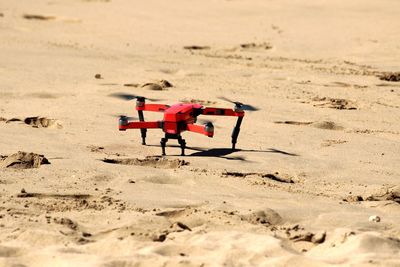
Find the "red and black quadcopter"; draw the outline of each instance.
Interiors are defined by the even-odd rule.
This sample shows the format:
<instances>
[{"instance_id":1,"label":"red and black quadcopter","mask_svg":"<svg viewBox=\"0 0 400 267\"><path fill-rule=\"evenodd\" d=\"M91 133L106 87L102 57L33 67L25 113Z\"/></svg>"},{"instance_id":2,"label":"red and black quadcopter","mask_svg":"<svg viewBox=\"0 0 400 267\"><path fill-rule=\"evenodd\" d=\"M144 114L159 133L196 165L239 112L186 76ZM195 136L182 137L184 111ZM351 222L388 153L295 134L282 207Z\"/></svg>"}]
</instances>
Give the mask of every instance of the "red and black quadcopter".
<instances>
[{"instance_id":1,"label":"red and black quadcopter","mask_svg":"<svg viewBox=\"0 0 400 267\"><path fill-rule=\"evenodd\" d=\"M236 124L231 135L232 145L232 150L234 150L240 130L241 123L245 114L245 110L252 111L258 110L255 107L238 102L232 101L224 97L219 98L232 103L234 103L234 109L206 107L202 105L193 103L180 103L172 105L146 103L145 100L156 101L145 97L122 93L116 93L109 95L126 100L131 100L136 99L136 110L138 111L139 121L130 121L128 116L119 116L119 131L125 131L128 129L141 129L142 144L146 145L146 135L147 129L153 129L157 128L162 129L165 133L165 137L161 139L162 155L165 155L165 150L166 144L169 139L177 139L181 149L181 155L185 155L186 141L182 139L181 132L188 131L203 134L209 137L213 137L214 133L214 127L211 122L201 125L195 124L199 115L233 116L237 118ZM144 116L143 111L163 112L164 116L163 120L157 121L144 121Z\"/></svg>"}]
</instances>

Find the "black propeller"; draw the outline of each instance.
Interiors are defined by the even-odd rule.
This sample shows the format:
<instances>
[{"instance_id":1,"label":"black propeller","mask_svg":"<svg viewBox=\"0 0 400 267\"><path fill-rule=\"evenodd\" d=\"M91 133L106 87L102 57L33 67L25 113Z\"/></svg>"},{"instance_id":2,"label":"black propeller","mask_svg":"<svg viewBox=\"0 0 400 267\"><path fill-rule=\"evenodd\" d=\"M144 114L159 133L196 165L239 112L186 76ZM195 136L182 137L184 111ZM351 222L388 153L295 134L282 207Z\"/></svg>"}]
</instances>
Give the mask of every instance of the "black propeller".
<instances>
[{"instance_id":1,"label":"black propeller","mask_svg":"<svg viewBox=\"0 0 400 267\"><path fill-rule=\"evenodd\" d=\"M134 117L132 117L121 114L122 115L111 115L112 117L121 118L119 119L124 118L130 121L133 120L138 120L138 118Z\"/></svg>"},{"instance_id":2,"label":"black propeller","mask_svg":"<svg viewBox=\"0 0 400 267\"><path fill-rule=\"evenodd\" d=\"M221 97L223 96L217 98L219 98L220 99L231 103L236 105L241 109L247 111L255 111L259 110L258 108L251 105L245 104L237 101L233 101L225 97Z\"/></svg>"},{"instance_id":3,"label":"black propeller","mask_svg":"<svg viewBox=\"0 0 400 267\"><path fill-rule=\"evenodd\" d=\"M125 100L129 101L131 100L138 99L154 101L160 101L160 99L149 98L132 94L120 92L118 93L113 93L109 95L109 96Z\"/></svg>"},{"instance_id":4,"label":"black propeller","mask_svg":"<svg viewBox=\"0 0 400 267\"><path fill-rule=\"evenodd\" d=\"M202 124L206 124L210 122L212 123L216 122L214 120L206 119L199 119L198 117L197 122L198 122Z\"/></svg>"}]
</instances>

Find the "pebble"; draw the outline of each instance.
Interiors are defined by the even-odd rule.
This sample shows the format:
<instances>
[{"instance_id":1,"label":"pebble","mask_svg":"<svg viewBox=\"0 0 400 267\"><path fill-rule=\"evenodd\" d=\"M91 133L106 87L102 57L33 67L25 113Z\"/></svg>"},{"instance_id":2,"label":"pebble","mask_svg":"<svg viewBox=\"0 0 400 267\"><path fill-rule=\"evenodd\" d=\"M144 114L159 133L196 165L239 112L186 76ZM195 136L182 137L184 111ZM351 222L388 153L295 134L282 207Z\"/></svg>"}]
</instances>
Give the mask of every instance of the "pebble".
<instances>
[{"instance_id":1,"label":"pebble","mask_svg":"<svg viewBox=\"0 0 400 267\"><path fill-rule=\"evenodd\" d=\"M373 215L369 217L369 221L372 222L380 222L381 220L381 218L380 217L376 215Z\"/></svg>"}]
</instances>

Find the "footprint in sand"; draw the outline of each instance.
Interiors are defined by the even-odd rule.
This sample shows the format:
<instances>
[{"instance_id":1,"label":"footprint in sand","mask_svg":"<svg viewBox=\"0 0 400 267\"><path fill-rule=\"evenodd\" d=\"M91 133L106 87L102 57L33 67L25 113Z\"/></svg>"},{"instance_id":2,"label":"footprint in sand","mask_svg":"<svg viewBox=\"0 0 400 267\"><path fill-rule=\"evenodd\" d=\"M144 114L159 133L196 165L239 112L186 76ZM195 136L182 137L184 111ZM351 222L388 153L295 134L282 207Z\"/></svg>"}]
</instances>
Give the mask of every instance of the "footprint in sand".
<instances>
[{"instance_id":1,"label":"footprint in sand","mask_svg":"<svg viewBox=\"0 0 400 267\"><path fill-rule=\"evenodd\" d=\"M329 140L324 140L322 144L321 145L321 146L326 147L333 146L335 145L347 143L347 141L345 140L337 140L327 139Z\"/></svg>"},{"instance_id":2,"label":"footprint in sand","mask_svg":"<svg viewBox=\"0 0 400 267\"><path fill-rule=\"evenodd\" d=\"M184 180L180 178L167 176L168 175L162 174L164 175L154 176L149 176L144 178L143 181L150 183L157 184L181 184L189 182L187 181L189 180Z\"/></svg>"},{"instance_id":3,"label":"footprint in sand","mask_svg":"<svg viewBox=\"0 0 400 267\"><path fill-rule=\"evenodd\" d=\"M311 99L313 101L318 103L312 105L315 107L328 108L343 110L356 110L357 108L356 104L352 101L344 99L335 98L323 97L315 97Z\"/></svg>"},{"instance_id":4,"label":"footprint in sand","mask_svg":"<svg viewBox=\"0 0 400 267\"><path fill-rule=\"evenodd\" d=\"M286 174L281 174L278 172L273 173L268 173L244 172L224 172L223 171L222 176L229 177L241 177L245 178L248 176L255 176L283 183L295 183L294 179L290 176Z\"/></svg>"},{"instance_id":5,"label":"footprint in sand","mask_svg":"<svg viewBox=\"0 0 400 267\"><path fill-rule=\"evenodd\" d=\"M169 218L175 218L180 217L187 216L193 213L191 210L192 209L184 208L182 209L175 209L171 210L163 211L156 213L157 216L161 216Z\"/></svg>"},{"instance_id":6,"label":"footprint in sand","mask_svg":"<svg viewBox=\"0 0 400 267\"><path fill-rule=\"evenodd\" d=\"M310 126L321 129L332 130L342 130L345 128L339 125L334 122L330 121L311 122L289 121L276 121L273 123L280 124L296 125L305 126Z\"/></svg>"},{"instance_id":7,"label":"footprint in sand","mask_svg":"<svg viewBox=\"0 0 400 267\"><path fill-rule=\"evenodd\" d=\"M366 196L354 195L348 195L343 198L343 201L350 202L372 201L376 202L381 201L385 202L389 201L393 201L395 203L400 204L400 186L394 186L390 188L384 188L372 194L364 195Z\"/></svg>"},{"instance_id":8,"label":"footprint in sand","mask_svg":"<svg viewBox=\"0 0 400 267\"><path fill-rule=\"evenodd\" d=\"M267 208L267 209L255 211L249 214L243 215L240 217L244 220L247 221L252 224L261 224L269 226L272 225L276 225L282 223L283 221L282 217L275 211L271 209Z\"/></svg>"},{"instance_id":9,"label":"footprint in sand","mask_svg":"<svg viewBox=\"0 0 400 267\"><path fill-rule=\"evenodd\" d=\"M341 130L345 129L343 127L339 125L334 122L330 121L323 121L319 122L314 122L310 125L313 127L321 129L330 130Z\"/></svg>"},{"instance_id":10,"label":"footprint in sand","mask_svg":"<svg viewBox=\"0 0 400 267\"><path fill-rule=\"evenodd\" d=\"M161 80L156 82L151 82L143 84L141 87L145 89L156 91L168 90L166 89L174 86L168 81L166 80Z\"/></svg>"},{"instance_id":11,"label":"footprint in sand","mask_svg":"<svg viewBox=\"0 0 400 267\"><path fill-rule=\"evenodd\" d=\"M13 118L6 120L5 121L6 123L17 122L23 121L26 124L31 126L35 128L55 128L59 129L63 128L61 122L55 119L51 119L44 117L40 117L36 116L38 117L28 117L22 120L18 118ZM4 121L4 120L6 118L0 118L0 121Z\"/></svg>"},{"instance_id":12,"label":"footprint in sand","mask_svg":"<svg viewBox=\"0 0 400 267\"><path fill-rule=\"evenodd\" d=\"M326 239L326 231L322 230L323 231L311 232L307 231L304 227L302 227L298 224L293 225L281 225L273 228L274 235L284 240L286 240L289 242L287 244L293 249L299 252L305 252L320 244L324 243Z\"/></svg>"},{"instance_id":13,"label":"footprint in sand","mask_svg":"<svg viewBox=\"0 0 400 267\"><path fill-rule=\"evenodd\" d=\"M188 162L184 160L176 159L170 160L166 158L159 156L148 156L144 159L133 158L119 159L110 159L106 158L102 160L104 162L114 164L130 165L141 166L151 167L155 168L174 169L179 168L182 166L189 165L189 162Z\"/></svg>"},{"instance_id":14,"label":"footprint in sand","mask_svg":"<svg viewBox=\"0 0 400 267\"><path fill-rule=\"evenodd\" d=\"M132 208L126 203L118 199L115 199L111 197L106 195L100 196L95 196L88 194L83 194L75 193L77 194L59 193L50 193L26 192L25 190L21 190L21 192L16 195L17 198L21 198L26 200L26 202L33 206L42 211L51 212L79 211L88 210L92 210L101 211L107 209L116 210L120 211L130 209Z\"/></svg>"},{"instance_id":15,"label":"footprint in sand","mask_svg":"<svg viewBox=\"0 0 400 267\"><path fill-rule=\"evenodd\" d=\"M388 81L393 82L400 82L400 72L385 72L387 73L382 73L382 74L378 76L380 80Z\"/></svg>"},{"instance_id":16,"label":"footprint in sand","mask_svg":"<svg viewBox=\"0 0 400 267\"><path fill-rule=\"evenodd\" d=\"M23 152L19 151L18 153L12 154L8 156L0 156L0 168L26 169L34 168L38 168L43 164L50 164L50 163L47 158L46 158L42 155L31 153Z\"/></svg>"},{"instance_id":17,"label":"footprint in sand","mask_svg":"<svg viewBox=\"0 0 400 267\"><path fill-rule=\"evenodd\" d=\"M63 225L70 229L74 231L78 230L78 224L72 220L68 218L64 217L55 217L54 219L53 217L53 222L57 224Z\"/></svg>"},{"instance_id":18,"label":"footprint in sand","mask_svg":"<svg viewBox=\"0 0 400 267\"><path fill-rule=\"evenodd\" d=\"M58 129L62 128L62 126L60 122L54 119L50 119L43 117L27 117L29 118L25 118L24 122L29 125L36 128L42 127L45 128L51 127L60 128Z\"/></svg>"},{"instance_id":19,"label":"footprint in sand","mask_svg":"<svg viewBox=\"0 0 400 267\"><path fill-rule=\"evenodd\" d=\"M93 197L89 194L61 194L45 193L41 193L27 192L23 189L17 196L19 198L29 198L48 199L61 199L68 200L66 199L77 200L87 200Z\"/></svg>"}]
</instances>

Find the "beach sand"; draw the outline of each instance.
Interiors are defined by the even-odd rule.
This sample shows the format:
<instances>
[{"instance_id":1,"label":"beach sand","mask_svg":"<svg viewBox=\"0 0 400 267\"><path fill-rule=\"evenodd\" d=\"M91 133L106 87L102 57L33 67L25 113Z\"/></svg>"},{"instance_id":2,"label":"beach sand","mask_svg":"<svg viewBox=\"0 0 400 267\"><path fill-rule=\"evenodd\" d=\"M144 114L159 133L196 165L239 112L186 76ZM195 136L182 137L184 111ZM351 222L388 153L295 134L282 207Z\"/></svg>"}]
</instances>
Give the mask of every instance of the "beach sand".
<instances>
[{"instance_id":1,"label":"beach sand","mask_svg":"<svg viewBox=\"0 0 400 267\"><path fill-rule=\"evenodd\" d=\"M52 0L22 1L2 0L0 8L0 266L98 266L111 267L158 266L400 266L400 82L396 82L396 72L400 71L400 2L394 0L314 1L210 0L204 1ZM187 156L181 156L175 140L169 141L166 158L160 158L162 130L148 130L147 146L141 145L140 131L118 132L118 115L137 116L134 102L108 97L117 91L161 99L160 103L170 104L186 101L217 107L232 108L232 104L217 98L222 96L256 106L258 111L246 112L235 152L230 151L230 136L236 118L210 117L215 127L215 138L189 133L183 134L188 146ZM167 80L173 87L142 85ZM162 119L161 113L144 113L148 120ZM379 78L394 72L390 79Z\"/></svg>"}]
</instances>

